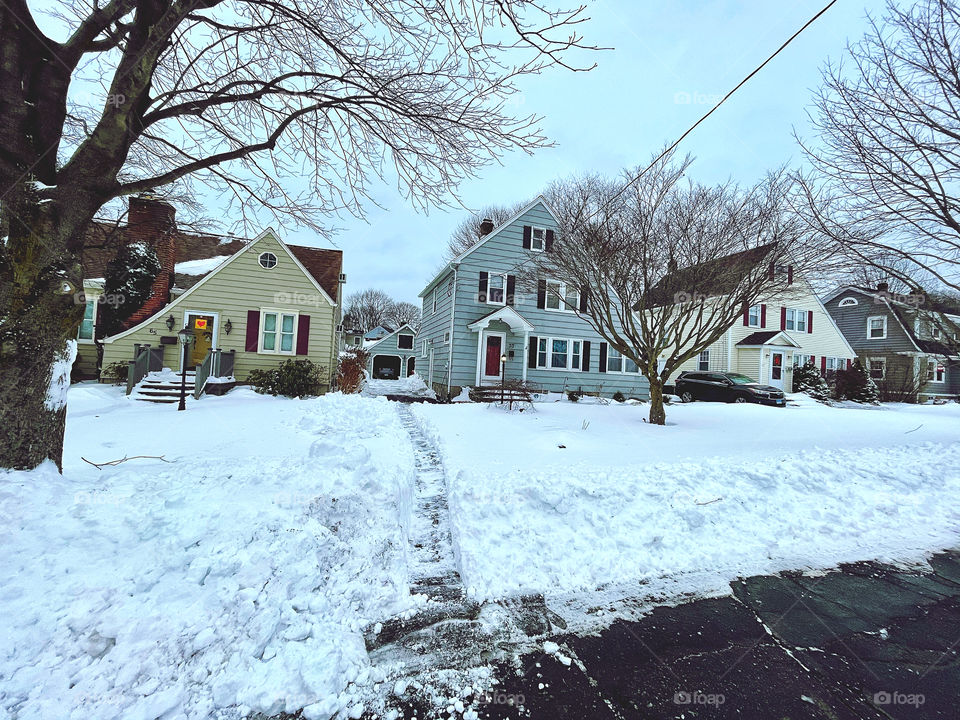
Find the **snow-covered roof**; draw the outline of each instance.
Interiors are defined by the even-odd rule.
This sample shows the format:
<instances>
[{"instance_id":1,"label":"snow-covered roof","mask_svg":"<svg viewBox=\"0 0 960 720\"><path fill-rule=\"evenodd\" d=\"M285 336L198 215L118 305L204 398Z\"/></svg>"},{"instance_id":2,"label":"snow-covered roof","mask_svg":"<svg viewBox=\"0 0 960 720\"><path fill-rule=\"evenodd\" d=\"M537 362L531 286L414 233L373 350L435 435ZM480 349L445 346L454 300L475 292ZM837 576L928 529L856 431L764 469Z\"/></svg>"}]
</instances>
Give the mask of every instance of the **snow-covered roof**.
<instances>
[{"instance_id":1,"label":"snow-covered roof","mask_svg":"<svg viewBox=\"0 0 960 720\"><path fill-rule=\"evenodd\" d=\"M176 264L174 269L176 273L191 275L202 275L212 271L222 263L228 259L232 255L221 255L212 257L181 262Z\"/></svg>"}]
</instances>

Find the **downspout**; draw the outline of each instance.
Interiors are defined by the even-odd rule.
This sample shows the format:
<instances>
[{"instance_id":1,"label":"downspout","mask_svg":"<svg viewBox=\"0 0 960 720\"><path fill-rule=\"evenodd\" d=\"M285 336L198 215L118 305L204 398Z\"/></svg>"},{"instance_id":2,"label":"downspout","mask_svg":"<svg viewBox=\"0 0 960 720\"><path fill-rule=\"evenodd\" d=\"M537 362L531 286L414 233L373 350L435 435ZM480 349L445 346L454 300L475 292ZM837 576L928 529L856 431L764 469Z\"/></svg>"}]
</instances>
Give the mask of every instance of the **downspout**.
<instances>
[{"instance_id":1,"label":"downspout","mask_svg":"<svg viewBox=\"0 0 960 720\"><path fill-rule=\"evenodd\" d=\"M453 264L453 288L451 296L450 340L448 346L447 384L446 391L449 400L451 390L452 368L452 359L454 340L454 327L455 311L457 292L458 264Z\"/></svg>"}]
</instances>

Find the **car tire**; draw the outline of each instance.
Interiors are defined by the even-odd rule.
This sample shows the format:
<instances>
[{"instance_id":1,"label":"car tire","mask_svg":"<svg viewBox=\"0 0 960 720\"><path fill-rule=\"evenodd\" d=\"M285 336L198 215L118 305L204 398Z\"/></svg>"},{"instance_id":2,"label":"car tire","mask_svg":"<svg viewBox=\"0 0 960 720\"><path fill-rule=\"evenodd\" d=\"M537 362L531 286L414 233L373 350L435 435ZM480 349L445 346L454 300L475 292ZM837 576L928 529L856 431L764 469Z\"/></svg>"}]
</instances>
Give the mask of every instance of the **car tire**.
<instances>
[{"instance_id":1,"label":"car tire","mask_svg":"<svg viewBox=\"0 0 960 720\"><path fill-rule=\"evenodd\" d=\"M694 401L694 398L692 394L688 389L680 394L681 401L685 403L689 403Z\"/></svg>"},{"instance_id":2,"label":"car tire","mask_svg":"<svg viewBox=\"0 0 960 720\"><path fill-rule=\"evenodd\" d=\"M738 395L733 399L733 403L741 404L749 402L748 398L744 395Z\"/></svg>"}]
</instances>

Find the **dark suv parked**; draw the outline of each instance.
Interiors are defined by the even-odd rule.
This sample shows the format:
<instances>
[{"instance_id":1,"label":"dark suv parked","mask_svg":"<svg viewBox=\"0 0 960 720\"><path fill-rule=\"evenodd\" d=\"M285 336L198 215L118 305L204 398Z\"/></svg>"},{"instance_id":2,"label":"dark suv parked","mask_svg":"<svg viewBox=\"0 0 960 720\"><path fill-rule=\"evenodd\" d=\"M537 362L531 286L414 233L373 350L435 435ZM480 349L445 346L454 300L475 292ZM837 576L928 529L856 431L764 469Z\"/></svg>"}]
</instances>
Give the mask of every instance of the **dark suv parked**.
<instances>
[{"instance_id":1,"label":"dark suv parked","mask_svg":"<svg viewBox=\"0 0 960 720\"><path fill-rule=\"evenodd\" d=\"M750 377L735 373L703 372L682 372L676 382L676 393L685 402L696 400L742 403L749 402L775 406L785 406L785 397L783 391L773 386L759 384Z\"/></svg>"}]
</instances>

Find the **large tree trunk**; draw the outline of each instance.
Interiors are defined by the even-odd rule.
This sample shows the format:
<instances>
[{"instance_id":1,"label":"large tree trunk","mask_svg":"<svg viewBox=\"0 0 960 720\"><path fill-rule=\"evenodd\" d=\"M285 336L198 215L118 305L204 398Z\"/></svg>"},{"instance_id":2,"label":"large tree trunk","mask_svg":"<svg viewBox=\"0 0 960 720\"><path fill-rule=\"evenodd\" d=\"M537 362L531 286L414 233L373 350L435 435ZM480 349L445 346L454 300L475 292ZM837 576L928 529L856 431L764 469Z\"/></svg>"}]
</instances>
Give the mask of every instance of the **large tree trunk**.
<instances>
[{"instance_id":1,"label":"large tree trunk","mask_svg":"<svg viewBox=\"0 0 960 720\"><path fill-rule=\"evenodd\" d=\"M649 382L650 402L651 403L648 422L655 425L665 425L665 409L663 395L663 381L657 376L652 379L648 378Z\"/></svg>"},{"instance_id":2,"label":"large tree trunk","mask_svg":"<svg viewBox=\"0 0 960 720\"><path fill-rule=\"evenodd\" d=\"M73 235L66 227L71 224L44 218L45 207L29 200L5 202L3 210L9 230L6 246L0 246L0 468L31 469L51 458L61 470L66 407L63 382L69 383L70 353L83 312L82 278L76 254L67 248L73 244L62 234Z\"/></svg>"}]
</instances>

